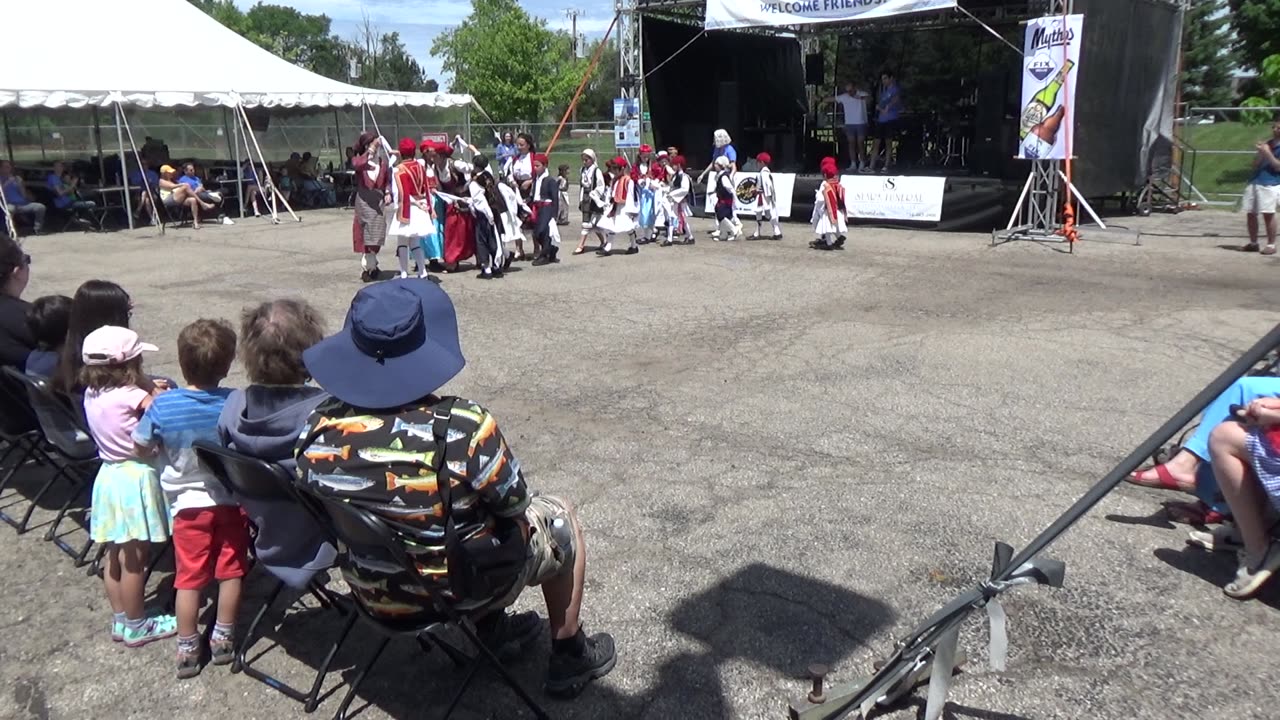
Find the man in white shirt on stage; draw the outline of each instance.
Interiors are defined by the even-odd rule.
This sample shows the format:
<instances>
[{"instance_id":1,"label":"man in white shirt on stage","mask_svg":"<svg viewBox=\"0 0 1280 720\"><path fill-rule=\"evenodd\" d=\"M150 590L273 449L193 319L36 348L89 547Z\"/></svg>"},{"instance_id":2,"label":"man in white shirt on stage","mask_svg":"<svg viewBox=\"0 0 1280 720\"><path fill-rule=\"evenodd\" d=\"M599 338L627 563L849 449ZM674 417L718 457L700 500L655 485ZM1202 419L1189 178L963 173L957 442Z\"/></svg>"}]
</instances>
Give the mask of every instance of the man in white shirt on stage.
<instances>
[{"instance_id":1,"label":"man in white shirt on stage","mask_svg":"<svg viewBox=\"0 0 1280 720\"><path fill-rule=\"evenodd\" d=\"M851 163L849 172L858 172L866 156L866 143L868 123L867 107L866 103L870 96L867 92L858 88L856 82L850 80L845 87L845 92L836 96L831 102L839 104L842 109L845 133L848 141L849 155Z\"/></svg>"}]
</instances>

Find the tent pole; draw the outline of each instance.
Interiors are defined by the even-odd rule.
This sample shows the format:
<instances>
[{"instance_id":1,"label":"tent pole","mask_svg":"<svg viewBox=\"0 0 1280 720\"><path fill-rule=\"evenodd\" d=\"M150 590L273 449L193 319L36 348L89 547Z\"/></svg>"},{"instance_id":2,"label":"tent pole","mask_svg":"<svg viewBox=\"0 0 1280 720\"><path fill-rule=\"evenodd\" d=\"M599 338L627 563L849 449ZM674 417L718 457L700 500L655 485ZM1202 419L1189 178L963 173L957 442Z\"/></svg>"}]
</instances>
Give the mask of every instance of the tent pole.
<instances>
[{"instance_id":1,"label":"tent pole","mask_svg":"<svg viewBox=\"0 0 1280 720\"><path fill-rule=\"evenodd\" d=\"M397 140L403 136L401 132L399 106L393 106L393 113L395 129L395 136Z\"/></svg>"},{"instance_id":2,"label":"tent pole","mask_svg":"<svg viewBox=\"0 0 1280 720\"><path fill-rule=\"evenodd\" d=\"M127 159L121 126L122 109L118 100L115 104L115 121L119 152L124 199L128 226L130 230L134 229L134 220L129 189L127 166ZM143 172L140 165L140 172Z\"/></svg>"},{"instance_id":3,"label":"tent pole","mask_svg":"<svg viewBox=\"0 0 1280 720\"><path fill-rule=\"evenodd\" d=\"M8 119L7 110L0 114L3 119L3 125L5 141L7 149L8 158L11 163L14 161L14 156L10 133L9 121Z\"/></svg>"},{"instance_id":4,"label":"tent pole","mask_svg":"<svg viewBox=\"0 0 1280 720\"><path fill-rule=\"evenodd\" d=\"M99 109L96 105L92 107L92 114L94 129L94 137L99 167L99 184L106 187L107 181L105 171L105 163L102 144Z\"/></svg>"},{"instance_id":5,"label":"tent pole","mask_svg":"<svg viewBox=\"0 0 1280 720\"><path fill-rule=\"evenodd\" d=\"M338 149L339 161L345 171L346 168L345 163L346 159L345 154L345 143L342 138L338 110L334 108L333 113L335 126L336 138Z\"/></svg>"},{"instance_id":6,"label":"tent pole","mask_svg":"<svg viewBox=\"0 0 1280 720\"><path fill-rule=\"evenodd\" d=\"M41 120L39 112L35 115L37 135L40 145L42 162L46 161L46 154L43 133L40 120Z\"/></svg>"},{"instance_id":7,"label":"tent pole","mask_svg":"<svg viewBox=\"0 0 1280 720\"><path fill-rule=\"evenodd\" d=\"M249 130L241 125L240 115L237 109L235 116L235 124L237 135L237 154L242 148L245 153L243 157L249 161L251 169L254 168L254 158L248 137ZM257 197L261 198L264 205L269 206L267 192L273 189L269 168L264 164L260 175L255 168L253 171L256 177ZM256 199L251 200L255 205L254 209L256 214Z\"/></svg>"},{"instance_id":8,"label":"tent pole","mask_svg":"<svg viewBox=\"0 0 1280 720\"><path fill-rule=\"evenodd\" d=\"M240 152L239 135L239 123L237 122L234 127L230 127L226 106L222 109L224 125L224 129L230 143L236 171L237 185L237 195L239 202L240 217L245 218L244 178Z\"/></svg>"},{"instance_id":9,"label":"tent pole","mask_svg":"<svg viewBox=\"0 0 1280 720\"><path fill-rule=\"evenodd\" d=\"M272 209L275 223L279 222L276 210L276 202L277 198L283 203L286 209L295 221L301 222L301 218L296 215L289 203L280 193L273 182L272 187L273 191L272 196ZM266 167L266 162L256 138L252 133L252 129L249 123L249 120L243 106L239 106L239 111L246 128L246 132L251 140L265 171Z\"/></svg>"},{"instance_id":10,"label":"tent pole","mask_svg":"<svg viewBox=\"0 0 1280 720\"><path fill-rule=\"evenodd\" d=\"M464 105L463 131L463 135L470 144L473 140L471 125L471 104Z\"/></svg>"}]
</instances>

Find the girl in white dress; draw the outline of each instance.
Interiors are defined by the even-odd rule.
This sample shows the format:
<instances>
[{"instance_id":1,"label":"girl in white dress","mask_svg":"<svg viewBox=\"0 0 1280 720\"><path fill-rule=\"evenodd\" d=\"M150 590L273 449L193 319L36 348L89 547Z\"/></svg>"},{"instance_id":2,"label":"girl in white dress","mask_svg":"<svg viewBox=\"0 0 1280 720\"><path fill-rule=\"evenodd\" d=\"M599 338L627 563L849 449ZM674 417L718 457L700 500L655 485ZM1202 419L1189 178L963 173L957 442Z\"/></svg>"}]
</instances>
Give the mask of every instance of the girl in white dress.
<instances>
[{"instance_id":1,"label":"girl in white dress","mask_svg":"<svg viewBox=\"0 0 1280 720\"><path fill-rule=\"evenodd\" d=\"M761 239L763 222L768 221L771 225L772 236L767 236L774 241L782 239L781 227L777 213L777 202L776 189L769 166L771 162L771 156L766 152L762 152L756 158L761 167L758 173L755 215L758 229L751 239Z\"/></svg>"},{"instance_id":2,"label":"girl in white dress","mask_svg":"<svg viewBox=\"0 0 1280 720\"><path fill-rule=\"evenodd\" d=\"M399 162L393 170L391 186L391 214L387 234L397 239L397 255L401 279L409 277L409 257L412 253L420 278L427 278L427 263L420 238L435 235L436 228L425 164L415 157L418 143L409 138L403 138L399 145Z\"/></svg>"},{"instance_id":3,"label":"girl in white dress","mask_svg":"<svg viewBox=\"0 0 1280 720\"><path fill-rule=\"evenodd\" d=\"M631 255L639 252L635 231L637 227L636 218L639 212L633 182L627 170L629 164L625 157L620 156L609 162L608 167L614 176L604 216L597 224L597 228L605 233L606 241L597 254L604 255L611 254L613 241L617 235L629 235L630 243L625 254Z\"/></svg>"},{"instance_id":4,"label":"girl in white dress","mask_svg":"<svg viewBox=\"0 0 1280 720\"><path fill-rule=\"evenodd\" d=\"M845 193L839 182L837 164L834 158L828 157L822 161L823 182L815 193L814 209L811 221L816 239L809 244L812 249L831 250L843 248L847 232Z\"/></svg>"}]
</instances>

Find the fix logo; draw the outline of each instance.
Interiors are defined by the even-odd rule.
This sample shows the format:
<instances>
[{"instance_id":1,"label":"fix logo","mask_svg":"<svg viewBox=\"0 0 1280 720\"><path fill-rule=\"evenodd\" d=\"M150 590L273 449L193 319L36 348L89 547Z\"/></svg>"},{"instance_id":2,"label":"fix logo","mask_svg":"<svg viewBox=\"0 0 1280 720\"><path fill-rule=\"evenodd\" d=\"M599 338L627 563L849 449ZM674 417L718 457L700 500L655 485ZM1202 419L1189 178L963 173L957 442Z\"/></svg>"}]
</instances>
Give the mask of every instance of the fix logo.
<instances>
[{"instance_id":1,"label":"fix logo","mask_svg":"<svg viewBox=\"0 0 1280 720\"><path fill-rule=\"evenodd\" d=\"M883 189L888 192L896 191L896 180L893 178L885 178L883 185Z\"/></svg>"},{"instance_id":2,"label":"fix logo","mask_svg":"<svg viewBox=\"0 0 1280 720\"><path fill-rule=\"evenodd\" d=\"M1056 65L1046 52L1040 52L1027 60L1027 72L1038 81L1042 82L1057 70Z\"/></svg>"}]
</instances>

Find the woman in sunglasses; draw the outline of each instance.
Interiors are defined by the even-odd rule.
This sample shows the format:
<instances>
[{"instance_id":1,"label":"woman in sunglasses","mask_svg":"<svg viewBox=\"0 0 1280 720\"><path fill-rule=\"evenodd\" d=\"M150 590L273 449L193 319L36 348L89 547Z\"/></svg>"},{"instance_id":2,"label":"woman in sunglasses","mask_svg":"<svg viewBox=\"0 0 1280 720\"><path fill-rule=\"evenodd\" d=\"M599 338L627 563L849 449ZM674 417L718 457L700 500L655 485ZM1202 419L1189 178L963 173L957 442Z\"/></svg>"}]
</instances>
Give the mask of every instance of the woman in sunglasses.
<instances>
[{"instance_id":1,"label":"woman in sunglasses","mask_svg":"<svg viewBox=\"0 0 1280 720\"><path fill-rule=\"evenodd\" d=\"M5 235L0 235L0 366L11 366L20 370L24 368L28 354L35 348L35 342L27 325L26 316L30 304L20 298L29 283L31 259L14 240Z\"/></svg>"}]
</instances>

